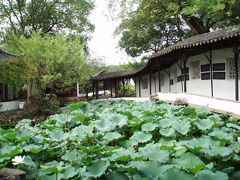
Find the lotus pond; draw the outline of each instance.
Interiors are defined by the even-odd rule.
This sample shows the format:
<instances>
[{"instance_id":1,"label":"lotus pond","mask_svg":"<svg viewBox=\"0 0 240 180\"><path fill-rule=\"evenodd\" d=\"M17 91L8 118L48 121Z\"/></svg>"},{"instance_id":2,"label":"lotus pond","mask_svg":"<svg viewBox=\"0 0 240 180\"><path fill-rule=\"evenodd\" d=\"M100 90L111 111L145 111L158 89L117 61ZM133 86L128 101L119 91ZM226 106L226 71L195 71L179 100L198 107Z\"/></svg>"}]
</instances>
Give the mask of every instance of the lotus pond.
<instances>
[{"instance_id":1,"label":"lotus pond","mask_svg":"<svg viewBox=\"0 0 240 180\"><path fill-rule=\"evenodd\" d=\"M62 113L50 116L46 121L31 127L31 120L25 119L21 121L12 129L0 129L0 167L6 167L22 169L27 172L27 179L47 180L64 179L88 179L121 180L129 179L138 180L223 180L231 179L234 180L240 179L240 141L240 122L228 120L225 116L213 113L201 107L197 108L182 106L178 106L157 102L146 102L140 103L129 101L120 100L116 101L110 100L99 100L97 101L75 103L64 107ZM22 160L14 166L12 161L17 156L21 156Z\"/></svg>"}]
</instances>

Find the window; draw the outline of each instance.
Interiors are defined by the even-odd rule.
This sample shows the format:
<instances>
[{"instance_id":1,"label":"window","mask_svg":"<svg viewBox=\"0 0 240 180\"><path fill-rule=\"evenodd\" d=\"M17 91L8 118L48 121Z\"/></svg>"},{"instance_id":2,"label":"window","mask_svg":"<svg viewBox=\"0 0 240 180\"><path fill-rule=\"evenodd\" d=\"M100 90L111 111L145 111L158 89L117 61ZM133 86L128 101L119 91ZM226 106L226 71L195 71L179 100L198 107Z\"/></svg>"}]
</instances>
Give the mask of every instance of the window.
<instances>
[{"instance_id":1,"label":"window","mask_svg":"<svg viewBox=\"0 0 240 180\"><path fill-rule=\"evenodd\" d=\"M173 79L170 79L169 84L172 85L174 84Z\"/></svg>"},{"instance_id":2,"label":"window","mask_svg":"<svg viewBox=\"0 0 240 180\"><path fill-rule=\"evenodd\" d=\"M178 76L177 77L177 82L185 81L184 80L184 69L181 69L181 71L182 75ZM186 67L186 80L189 80L189 67Z\"/></svg>"},{"instance_id":3,"label":"window","mask_svg":"<svg viewBox=\"0 0 240 180\"><path fill-rule=\"evenodd\" d=\"M141 82L142 88L143 89L148 89L148 79L147 78L143 78Z\"/></svg>"},{"instance_id":4,"label":"window","mask_svg":"<svg viewBox=\"0 0 240 180\"><path fill-rule=\"evenodd\" d=\"M227 78L224 76L226 76L225 73L225 63L214 63L212 69L213 67L213 79L219 79L219 80ZM206 65L201 65L201 80L209 80L210 78L210 64L204 64Z\"/></svg>"},{"instance_id":5,"label":"window","mask_svg":"<svg viewBox=\"0 0 240 180\"><path fill-rule=\"evenodd\" d=\"M194 61L196 62L191 62L190 67L191 80L192 79L200 79L200 61Z\"/></svg>"}]
</instances>

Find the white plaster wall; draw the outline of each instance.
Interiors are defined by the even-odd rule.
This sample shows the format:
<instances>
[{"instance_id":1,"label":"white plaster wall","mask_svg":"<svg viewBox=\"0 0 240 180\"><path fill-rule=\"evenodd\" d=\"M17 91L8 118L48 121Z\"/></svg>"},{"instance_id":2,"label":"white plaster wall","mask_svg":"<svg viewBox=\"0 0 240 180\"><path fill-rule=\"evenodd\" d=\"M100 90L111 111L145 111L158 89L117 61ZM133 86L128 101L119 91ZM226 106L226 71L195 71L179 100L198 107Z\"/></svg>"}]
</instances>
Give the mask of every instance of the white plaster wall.
<instances>
[{"instance_id":1,"label":"white plaster wall","mask_svg":"<svg viewBox=\"0 0 240 180\"><path fill-rule=\"evenodd\" d=\"M19 109L19 101L10 101L6 102L0 102L0 112L14 110Z\"/></svg>"},{"instance_id":2,"label":"white plaster wall","mask_svg":"<svg viewBox=\"0 0 240 180\"><path fill-rule=\"evenodd\" d=\"M177 82L177 78L181 73L181 71L177 64L171 65L171 67L161 71L160 74L160 81L158 77L159 77L158 72L152 74L151 86L152 90L152 94L159 91L159 82L163 83L161 85L161 92L167 92L178 93L182 92L182 88L183 82ZM186 81L187 85L187 93L189 93L206 96L211 96L211 80L201 80L201 73L199 79L192 79L191 74L191 65L190 67L191 62L200 61L199 72L201 65L208 64L209 63L204 54L200 54L195 56L189 57L187 62L186 67L189 67L190 76L190 80ZM227 79L227 72L226 73L226 80L221 80L213 79L213 97L226 99L233 100L235 99L235 79ZM233 57L232 49L224 49L220 50L216 50L212 51L213 59L213 63L225 63L225 69L227 70L226 62L228 57ZM141 89L141 97L148 97L150 94L150 75L146 75L141 77L142 78L148 77L148 89ZM139 89L138 77L136 83L136 94L139 98ZM174 79L174 84L170 86L169 83L170 79ZM154 77L156 82L156 92L155 88ZM162 80L164 77L164 84ZM168 77L170 73L170 78Z\"/></svg>"},{"instance_id":3,"label":"white plaster wall","mask_svg":"<svg viewBox=\"0 0 240 180\"><path fill-rule=\"evenodd\" d=\"M175 64L171 66L170 69L170 79L173 79L173 85L170 85L170 92L177 93L182 92L182 87L181 82L177 82L177 76L181 75L181 71L178 65L176 64Z\"/></svg>"},{"instance_id":4,"label":"white plaster wall","mask_svg":"<svg viewBox=\"0 0 240 180\"><path fill-rule=\"evenodd\" d=\"M160 79L164 79L163 84L161 84L161 92L165 92L165 93L170 91L169 80L169 74L168 76L169 72L169 69L168 69L161 71L160 78Z\"/></svg>"},{"instance_id":5,"label":"white plaster wall","mask_svg":"<svg viewBox=\"0 0 240 180\"><path fill-rule=\"evenodd\" d=\"M225 80L221 80L213 79L213 97L226 99L233 100L235 99L235 81L232 79L227 79L227 73L226 74L226 78ZM190 75L190 81L187 81L187 92L189 93L207 96L211 96L211 81L209 80L193 79ZM225 67L226 71L227 71L226 61L228 57L233 57L233 53L231 49L224 49L220 50L216 50L212 51L213 64L214 63L225 63ZM210 64L204 55L205 54L201 54L194 56L188 58L187 65L189 68L190 63L196 61L200 61L200 66L206 64ZM190 71L191 73L191 68Z\"/></svg>"}]
</instances>

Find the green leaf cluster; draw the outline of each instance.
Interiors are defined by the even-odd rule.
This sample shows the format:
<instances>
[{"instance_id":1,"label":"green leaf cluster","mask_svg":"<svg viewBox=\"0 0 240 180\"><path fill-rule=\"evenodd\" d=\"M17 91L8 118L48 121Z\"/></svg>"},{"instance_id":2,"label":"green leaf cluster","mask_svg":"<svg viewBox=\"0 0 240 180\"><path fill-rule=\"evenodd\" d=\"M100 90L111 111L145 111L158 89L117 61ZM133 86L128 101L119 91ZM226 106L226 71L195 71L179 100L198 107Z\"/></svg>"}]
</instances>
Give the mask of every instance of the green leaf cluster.
<instances>
[{"instance_id":1,"label":"green leaf cluster","mask_svg":"<svg viewBox=\"0 0 240 180\"><path fill-rule=\"evenodd\" d=\"M0 167L13 167L11 160L17 155L25 156L24 162L17 167L27 172L27 179L132 179L137 180L141 179L188 180L210 180L228 179L235 180L239 179L240 143L236 140L240 133L240 125L238 121L223 120L221 115L215 114L203 108L196 108L172 105L159 102L136 102L121 100L97 100L97 101L74 103L65 107L65 113L52 115L47 120L37 125L31 126L31 120L22 120L12 129L0 129Z\"/></svg>"}]
</instances>

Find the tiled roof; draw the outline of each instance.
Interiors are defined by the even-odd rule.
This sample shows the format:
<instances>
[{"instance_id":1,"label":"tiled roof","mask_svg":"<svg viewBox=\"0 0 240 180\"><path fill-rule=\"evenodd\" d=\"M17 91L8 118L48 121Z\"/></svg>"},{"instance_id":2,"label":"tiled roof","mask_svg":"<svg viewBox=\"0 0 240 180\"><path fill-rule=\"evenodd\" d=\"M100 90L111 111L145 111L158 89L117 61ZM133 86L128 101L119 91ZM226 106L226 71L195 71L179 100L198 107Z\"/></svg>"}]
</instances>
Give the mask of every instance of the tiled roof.
<instances>
[{"instance_id":1,"label":"tiled roof","mask_svg":"<svg viewBox=\"0 0 240 180\"><path fill-rule=\"evenodd\" d=\"M240 25L236 25L230 27L212 32L197 35L189 38L163 49L156 53L151 56L148 61L145 65L137 69L132 69L120 71L115 71L111 72L103 71L98 73L91 77L91 80L101 80L119 78L130 77L142 72L143 70L145 71L150 67L151 63L155 63L156 61L152 61L152 60L157 59L157 61L162 60L161 59L161 57L165 55L171 56L171 53L182 50L190 48L196 48L212 44L218 44L218 43L227 41L231 40L240 39Z\"/></svg>"}]
</instances>

